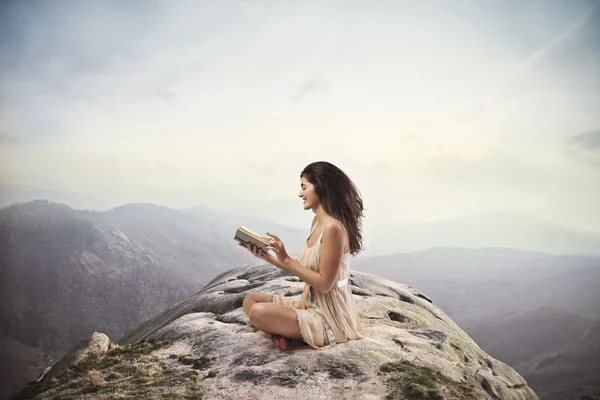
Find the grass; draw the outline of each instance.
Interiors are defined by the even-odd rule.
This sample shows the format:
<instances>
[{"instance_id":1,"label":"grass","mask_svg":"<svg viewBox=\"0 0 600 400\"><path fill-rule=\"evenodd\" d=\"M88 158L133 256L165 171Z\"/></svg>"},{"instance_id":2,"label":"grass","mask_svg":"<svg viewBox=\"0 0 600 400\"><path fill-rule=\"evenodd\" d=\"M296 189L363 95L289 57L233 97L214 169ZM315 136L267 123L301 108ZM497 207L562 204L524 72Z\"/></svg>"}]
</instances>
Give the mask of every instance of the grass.
<instances>
[{"instance_id":1,"label":"grass","mask_svg":"<svg viewBox=\"0 0 600 400\"><path fill-rule=\"evenodd\" d=\"M103 356L93 358L89 358L73 368L69 368L58 376L51 378L49 384L36 393L33 399L50 399L54 400L81 399L176 399L197 400L203 398L202 380L195 370L179 369L170 367L161 360L149 353L171 344L167 340L153 343L143 343L132 345L115 346Z\"/></svg>"},{"instance_id":2,"label":"grass","mask_svg":"<svg viewBox=\"0 0 600 400\"><path fill-rule=\"evenodd\" d=\"M440 373L426 367L418 366L405 362L396 362L394 363L386 363L380 367L380 372L384 373L388 375L387 385L391 391L386 397L386 399L442 400L446 398L461 399L475 399L471 385L463 384L453 381Z\"/></svg>"}]
</instances>

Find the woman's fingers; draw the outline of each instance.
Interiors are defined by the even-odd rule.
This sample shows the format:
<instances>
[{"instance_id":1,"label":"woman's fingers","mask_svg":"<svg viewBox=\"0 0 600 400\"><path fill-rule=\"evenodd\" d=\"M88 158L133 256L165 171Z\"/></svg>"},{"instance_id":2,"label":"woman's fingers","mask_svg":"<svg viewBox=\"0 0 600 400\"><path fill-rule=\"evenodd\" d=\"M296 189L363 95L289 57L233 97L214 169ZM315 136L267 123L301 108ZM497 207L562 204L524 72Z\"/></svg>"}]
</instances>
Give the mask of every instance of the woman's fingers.
<instances>
[{"instance_id":1,"label":"woman's fingers","mask_svg":"<svg viewBox=\"0 0 600 400\"><path fill-rule=\"evenodd\" d=\"M280 239L277 235L269 233L266 234L272 237L278 241L280 241Z\"/></svg>"},{"instance_id":2,"label":"woman's fingers","mask_svg":"<svg viewBox=\"0 0 600 400\"><path fill-rule=\"evenodd\" d=\"M276 245L278 251L279 250L283 247L283 244L279 237L277 235L269 233L266 234L274 238L274 240L272 240L271 239L270 244Z\"/></svg>"},{"instance_id":3,"label":"woman's fingers","mask_svg":"<svg viewBox=\"0 0 600 400\"><path fill-rule=\"evenodd\" d=\"M250 243L240 243L238 244L242 247L248 248L247 249L254 254L256 254L256 252L254 246Z\"/></svg>"},{"instance_id":4,"label":"woman's fingers","mask_svg":"<svg viewBox=\"0 0 600 400\"><path fill-rule=\"evenodd\" d=\"M259 257L265 254L266 254L259 246L252 244L251 245L252 251L255 256Z\"/></svg>"},{"instance_id":5,"label":"woman's fingers","mask_svg":"<svg viewBox=\"0 0 600 400\"><path fill-rule=\"evenodd\" d=\"M251 243L241 243L240 241L239 246L247 248L253 255L259 258L263 258L267 256L268 255L268 251L269 250L265 251L261 248ZM276 249L275 248L271 246L267 246L267 250L268 249L276 251Z\"/></svg>"}]
</instances>

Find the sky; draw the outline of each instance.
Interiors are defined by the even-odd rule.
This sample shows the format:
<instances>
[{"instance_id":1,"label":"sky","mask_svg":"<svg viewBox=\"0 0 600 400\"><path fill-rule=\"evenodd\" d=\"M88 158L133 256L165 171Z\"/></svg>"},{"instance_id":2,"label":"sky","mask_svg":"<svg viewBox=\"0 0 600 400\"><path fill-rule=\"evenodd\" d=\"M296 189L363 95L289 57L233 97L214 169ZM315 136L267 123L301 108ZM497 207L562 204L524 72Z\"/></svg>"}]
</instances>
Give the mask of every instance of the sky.
<instances>
[{"instance_id":1,"label":"sky","mask_svg":"<svg viewBox=\"0 0 600 400\"><path fill-rule=\"evenodd\" d=\"M298 198L301 170L312 161L330 161L346 172L361 191L370 223L428 221L496 209L518 210L587 232L600 232L600 2L592 0L568 1L329 1L92 1L6 1L0 7L0 185L66 190L91 196L115 205L130 202L154 202L173 207L189 207L209 196L232 196L268 202Z\"/></svg>"}]
</instances>

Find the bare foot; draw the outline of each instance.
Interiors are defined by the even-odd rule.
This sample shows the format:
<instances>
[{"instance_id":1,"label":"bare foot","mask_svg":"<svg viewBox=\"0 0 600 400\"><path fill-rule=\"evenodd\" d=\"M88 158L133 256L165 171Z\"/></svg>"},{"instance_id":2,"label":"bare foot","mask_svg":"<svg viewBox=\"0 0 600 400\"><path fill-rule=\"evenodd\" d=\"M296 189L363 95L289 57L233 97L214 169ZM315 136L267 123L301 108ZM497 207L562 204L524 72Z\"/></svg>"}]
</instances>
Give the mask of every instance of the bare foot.
<instances>
[{"instance_id":1,"label":"bare foot","mask_svg":"<svg viewBox=\"0 0 600 400\"><path fill-rule=\"evenodd\" d=\"M278 350L282 351L286 351L288 348L288 339L282 336L278 335L272 335L272 339L273 343Z\"/></svg>"}]
</instances>

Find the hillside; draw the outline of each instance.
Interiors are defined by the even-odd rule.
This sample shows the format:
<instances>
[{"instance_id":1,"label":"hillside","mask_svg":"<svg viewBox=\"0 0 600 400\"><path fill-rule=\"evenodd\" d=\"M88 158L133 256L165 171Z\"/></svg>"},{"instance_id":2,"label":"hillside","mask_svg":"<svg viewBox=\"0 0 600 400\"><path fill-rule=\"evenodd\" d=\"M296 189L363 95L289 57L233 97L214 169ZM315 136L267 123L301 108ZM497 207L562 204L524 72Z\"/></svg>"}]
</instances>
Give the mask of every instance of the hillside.
<instances>
[{"instance_id":1,"label":"hillside","mask_svg":"<svg viewBox=\"0 0 600 400\"><path fill-rule=\"evenodd\" d=\"M467 330L480 347L494 357L512 366L525 377L530 385L543 400L558 400L566 398L577 398L584 393L591 395L600 396L600 378L598 374L600 370L600 322L588 320L578 315L566 312L554 307L543 307L536 309L482 320L479 324Z\"/></svg>"},{"instance_id":2,"label":"hillside","mask_svg":"<svg viewBox=\"0 0 600 400\"><path fill-rule=\"evenodd\" d=\"M4 353L7 347L3 346L2 358L7 360L0 371L3 380L0 385L8 391L13 383L33 378L31 368L20 370L21 378L17 380L11 366L21 363L37 362L41 359L35 354L52 353L61 354L95 330L100 329L112 336L118 336L145 320L197 292L211 279L230 266L251 263L254 258L233 240L233 232L181 211L150 205L128 205L105 212L76 211L62 204L39 201L16 204L0 209L0 259L2 267L0 319L2 323L1 341L20 343L9 353Z\"/></svg>"},{"instance_id":3,"label":"hillside","mask_svg":"<svg viewBox=\"0 0 600 400\"><path fill-rule=\"evenodd\" d=\"M469 249L444 247L411 253L403 253L374 257L357 257L352 266L358 270L380 275L392 280L400 280L428 292L461 327L469 327L489 316L530 310L545 306L557 306L566 311L592 319L600 319L600 292L596 289L600 283L600 257L573 255L557 255L539 252L494 248Z\"/></svg>"}]
</instances>

